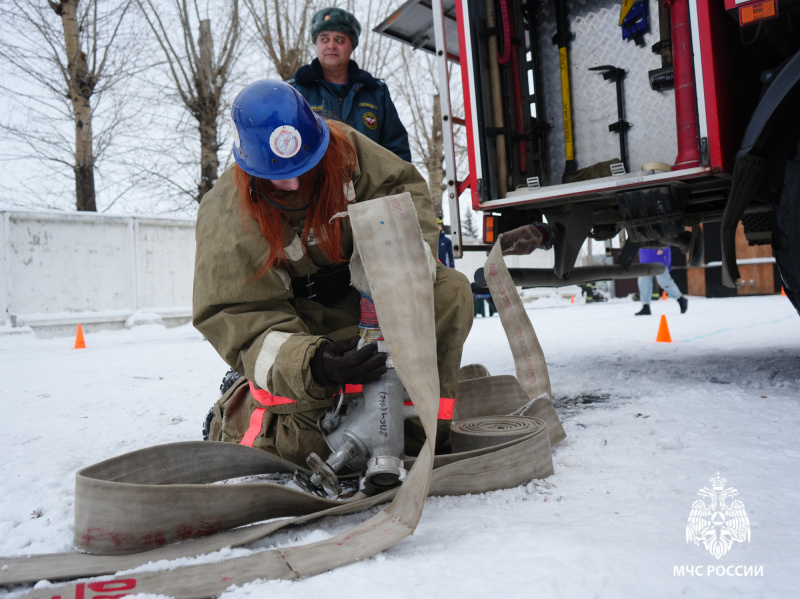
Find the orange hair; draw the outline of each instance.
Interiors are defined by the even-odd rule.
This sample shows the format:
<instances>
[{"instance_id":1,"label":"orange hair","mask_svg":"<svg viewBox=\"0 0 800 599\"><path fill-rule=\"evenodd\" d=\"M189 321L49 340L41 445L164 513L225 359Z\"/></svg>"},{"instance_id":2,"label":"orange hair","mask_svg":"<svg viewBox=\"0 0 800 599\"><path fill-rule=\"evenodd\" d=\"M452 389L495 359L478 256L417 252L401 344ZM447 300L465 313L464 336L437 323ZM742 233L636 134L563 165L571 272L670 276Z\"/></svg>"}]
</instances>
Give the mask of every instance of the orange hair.
<instances>
[{"instance_id":1,"label":"orange hair","mask_svg":"<svg viewBox=\"0 0 800 599\"><path fill-rule=\"evenodd\" d=\"M323 157L317 165L299 177L300 186L298 192L301 204L308 203L304 228L301 239L305 247L312 228L319 247L331 263L344 262L346 258L342 250L342 219L330 219L336 213L346 211L348 205L344 186L351 181L357 161L356 151L343 132L332 123L328 122L330 133L329 145ZM265 263L256 274L258 278L274 267L288 264L282 241L283 220L280 209L261 198L258 192L267 196L277 204L285 204L285 199L291 192L276 190L269 180L250 176L236 164L234 179L243 206L251 218L255 220L269 245L269 252ZM251 182L256 194L251 198Z\"/></svg>"}]
</instances>

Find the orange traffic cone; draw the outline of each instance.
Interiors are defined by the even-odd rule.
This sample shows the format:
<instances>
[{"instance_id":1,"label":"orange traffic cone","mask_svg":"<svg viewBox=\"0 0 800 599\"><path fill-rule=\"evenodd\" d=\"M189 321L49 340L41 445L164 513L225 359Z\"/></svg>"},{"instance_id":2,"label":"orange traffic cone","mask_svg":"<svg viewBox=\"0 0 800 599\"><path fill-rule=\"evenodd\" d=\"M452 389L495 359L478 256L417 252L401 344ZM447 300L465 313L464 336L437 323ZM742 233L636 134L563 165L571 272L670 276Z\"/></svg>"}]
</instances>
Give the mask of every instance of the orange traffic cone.
<instances>
[{"instance_id":1,"label":"orange traffic cone","mask_svg":"<svg viewBox=\"0 0 800 599\"><path fill-rule=\"evenodd\" d=\"M570 303L575 303L575 297L573 294L571 297Z\"/></svg>"},{"instance_id":2,"label":"orange traffic cone","mask_svg":"<svg viewBox=\"0 0 800 599\"><path fill-rule=\"evenodd\" d=\"M75 342L74 349L79 349L86 348L82 327L79 323L77 326L77 330Z\"/></svg>"},{"instance_id":3,"label":"orange traffic cone","mask_svg":"<svg viewBox=\"0 0 800 599\"><path fill-rule=\"evenodd\" d=\"M667 323L666 316L662 314L657 337L657 342L672 342L671 338Z\"/></svg>"},{"instance_id":4,"label":"orange traffic cone","mask_svg":"<svg viewBox=\"0 0 800 599\"><path fill-rule=\"evenodd\" d=\"M781 296L786 296L785 288L782 287L781 290Z\"/></svg>"},{"instance_id":5,"label":"orange traffic cone","mask_svg":"<svg viewBox=\"0 0 800 599\"><path fill-rule=\"evenodd\" d=\"M661 300L665 300L669 299L667 297L666 291L664 291L662 290Z\"/></svg>"}]
</instances>

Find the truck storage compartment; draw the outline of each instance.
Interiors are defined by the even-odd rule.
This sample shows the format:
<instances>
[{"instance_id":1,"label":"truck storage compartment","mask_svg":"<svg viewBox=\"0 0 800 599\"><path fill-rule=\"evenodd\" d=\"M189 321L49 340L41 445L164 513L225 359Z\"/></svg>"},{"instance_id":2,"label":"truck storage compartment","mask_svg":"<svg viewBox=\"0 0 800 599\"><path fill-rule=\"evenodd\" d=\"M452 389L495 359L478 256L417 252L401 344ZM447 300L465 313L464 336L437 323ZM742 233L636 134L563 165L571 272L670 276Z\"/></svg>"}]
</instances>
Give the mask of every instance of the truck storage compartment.
<instances>
[{"instance_id":1,"label":"truck storage compartment","mask_svg":"<svg viewBox=\"0 0 800 599\"><path fill-rule=\"evenodd\" d=\"M637 14L639 34L620 26L620 3L607 0L554 0L528 3L528 10L518 10L519 1L506 0L507 10L493 11L494 1L467 1L471 46L478 131L474 139L479 145L485 195L482 201L516 195L533 189L626 173L628 177L652 173L674 164L678 151L668 17L660 24L658 0L640 0L629 9Z\"/></svg>"}]
</instances>

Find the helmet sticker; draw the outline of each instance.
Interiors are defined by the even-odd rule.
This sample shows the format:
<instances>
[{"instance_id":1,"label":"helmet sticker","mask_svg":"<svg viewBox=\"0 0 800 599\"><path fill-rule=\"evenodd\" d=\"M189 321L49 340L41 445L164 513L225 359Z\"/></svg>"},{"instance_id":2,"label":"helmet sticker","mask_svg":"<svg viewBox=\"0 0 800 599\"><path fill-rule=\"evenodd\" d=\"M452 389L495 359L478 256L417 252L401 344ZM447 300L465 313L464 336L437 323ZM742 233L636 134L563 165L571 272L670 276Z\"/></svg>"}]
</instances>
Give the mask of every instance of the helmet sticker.
<instances>
[{"instance_id":1,"label":"helmet sticker","mask_svg":"<svg viewBox=\"0 0 800 599\"><path fill-rule=\"evenodd\" d=\"M377 129L378 125L378 120L374 113L367 112L363 115L362 119L364 123L369 129L373 130Z\"/></svg>"},{"instance_id":2,"label":"helmet sticker","mask_svg":"<svg viewBox=\"0 0 800 599\"><path fill-rule=\"evenodd\" d=\"M289 125L284 125L275 129L270 137L270 147L274 154L281 158L290 158L296 155L300 150L302 143L302 139L300 133L293 127Z\"/></svg>"}]
</instances>

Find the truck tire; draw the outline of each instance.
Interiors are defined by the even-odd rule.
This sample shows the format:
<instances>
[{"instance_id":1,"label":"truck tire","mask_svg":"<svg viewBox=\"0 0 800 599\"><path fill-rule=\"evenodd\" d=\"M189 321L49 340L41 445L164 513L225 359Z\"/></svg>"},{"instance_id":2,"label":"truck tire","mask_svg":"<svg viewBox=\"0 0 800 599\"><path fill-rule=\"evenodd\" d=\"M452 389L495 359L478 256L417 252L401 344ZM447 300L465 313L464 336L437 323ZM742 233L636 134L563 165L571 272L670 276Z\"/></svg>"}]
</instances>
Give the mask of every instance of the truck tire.
<instances>
[{"instance_id":1,"label":"truck tire","mask_svg":"<svg viewBox=\"0 0 800 599\"><path fill-rule=\"evenodd\" d=\"M773 233L773 251L782 281L782 285L788 298L800 315L800 135L790 150L786 160L782 183L779 187L774 208L775 225Z\"/></svg>"}]
</instances>

